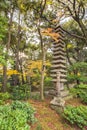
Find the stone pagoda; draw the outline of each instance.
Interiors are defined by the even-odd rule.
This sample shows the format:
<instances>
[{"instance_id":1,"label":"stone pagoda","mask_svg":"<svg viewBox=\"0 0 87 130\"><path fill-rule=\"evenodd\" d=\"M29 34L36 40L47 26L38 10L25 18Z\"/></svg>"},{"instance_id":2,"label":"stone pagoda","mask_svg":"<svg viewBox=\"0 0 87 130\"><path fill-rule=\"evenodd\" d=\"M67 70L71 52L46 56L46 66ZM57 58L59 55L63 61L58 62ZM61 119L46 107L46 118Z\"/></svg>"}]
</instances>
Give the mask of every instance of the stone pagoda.
<instances>
[{"instance_id":1,"label":"stone pagoda","mask_svg":"<svg viewBox=\"0 0 87 130\"><path fill-rule=\"evenodd\" d=\"M64 32L61 26L57 26L54 30L54 32L59 34L58 40L54 40L53 43L53 54L52 65L51 72L52 82L53 82L56 89L56 95L52 101L50 102L51 106L63 107L65 102L64 97L66 97L68 95L68 91L64 91L64 84L66 81L66 71L67 73L66 68L66 56L65 49L64 36Z\"/></svg>"}]
</instances>

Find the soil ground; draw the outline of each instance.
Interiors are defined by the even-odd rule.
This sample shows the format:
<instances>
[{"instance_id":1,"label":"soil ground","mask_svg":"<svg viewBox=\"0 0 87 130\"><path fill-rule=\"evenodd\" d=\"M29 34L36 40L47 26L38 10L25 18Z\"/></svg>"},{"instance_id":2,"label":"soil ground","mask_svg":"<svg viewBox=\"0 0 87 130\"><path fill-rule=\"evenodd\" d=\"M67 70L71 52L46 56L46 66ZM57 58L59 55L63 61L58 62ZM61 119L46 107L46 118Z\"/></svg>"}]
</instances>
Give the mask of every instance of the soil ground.
<instances>
[{"instance_id":1,"label":"soil ground","mask_svg":"<svg viewBox=\"0 0 87 130\"><path fill-rule=\"evenodd\" d=\"M81 130L75 126L74 127L65 122L63 118L61 117L62 113L61 114L57 114L54 110L51 109L49 105L50 101L51 100L47 99L46 100L42 102L34 100L29 100L28 103L29 101L36 110L36 114L35 115L38 120L36 124L32 125L31 130ZM71 100L69 100L65 103L67 104L70 104L74 106L82 105L79 99L75 99Z\"/></svg>"}]
</instances>

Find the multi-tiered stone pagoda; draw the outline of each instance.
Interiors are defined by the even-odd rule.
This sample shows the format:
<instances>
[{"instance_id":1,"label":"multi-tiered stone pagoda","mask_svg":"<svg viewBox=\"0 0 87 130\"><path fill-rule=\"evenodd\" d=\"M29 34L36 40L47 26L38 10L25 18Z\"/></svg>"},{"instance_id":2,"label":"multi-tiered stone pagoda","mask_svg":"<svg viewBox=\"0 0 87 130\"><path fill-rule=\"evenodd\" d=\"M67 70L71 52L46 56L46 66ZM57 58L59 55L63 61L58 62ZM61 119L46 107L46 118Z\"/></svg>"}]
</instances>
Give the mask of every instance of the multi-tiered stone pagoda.
<instances>
[{"instance_id":1,"label":"multi-tiered stone pagoda","mask_svg":"<svg viewBox=\"0 0 87 130\"><path fill-rule=\"evenodd\" d=\"M62 26L57 26L54 30L54 32L59 34L58 38L56 39L58 40L54 40L53 43L53 56L52 65L51 74L52 80L55 86L57 94L56 95L52 101L51 100L51 105L54 104L52 105L64 106L65 100L64 102L64 97L68 95L68 90L66 93L64 90L64 84L66 81L66 71L67 73L66 68L66 56L65 49L64 36L64 32L62 28L60 27Z\"/></svg>"}]
</instances>

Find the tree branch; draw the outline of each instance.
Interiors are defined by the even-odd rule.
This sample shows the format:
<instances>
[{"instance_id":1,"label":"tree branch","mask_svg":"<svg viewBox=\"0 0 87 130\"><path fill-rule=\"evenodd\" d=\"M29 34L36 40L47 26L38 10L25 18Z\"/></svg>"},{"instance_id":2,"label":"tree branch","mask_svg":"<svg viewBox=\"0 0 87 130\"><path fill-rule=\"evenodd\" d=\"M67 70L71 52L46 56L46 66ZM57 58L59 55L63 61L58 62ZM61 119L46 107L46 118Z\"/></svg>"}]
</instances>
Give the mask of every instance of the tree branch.
<instances>
[{"instance_id":1,"label":"tree branch","mask_svg":"<svg viewBox=\"0 0 87 130\"><path fill-rule=\"evenodd\" d=\"M76 38L83 40L85 40L85 38L81 36L74 34L73 34L62 28L64 32L65 32L69 35Z\"/></svg>"}]
</instances>

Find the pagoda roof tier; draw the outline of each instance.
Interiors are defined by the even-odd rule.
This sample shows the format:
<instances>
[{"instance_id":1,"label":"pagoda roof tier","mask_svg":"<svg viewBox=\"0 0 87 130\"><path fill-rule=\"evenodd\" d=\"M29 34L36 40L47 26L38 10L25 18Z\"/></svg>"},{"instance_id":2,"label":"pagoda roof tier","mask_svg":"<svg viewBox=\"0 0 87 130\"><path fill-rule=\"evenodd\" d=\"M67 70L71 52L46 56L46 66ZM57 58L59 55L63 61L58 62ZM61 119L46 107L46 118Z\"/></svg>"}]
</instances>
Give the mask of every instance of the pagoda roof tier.
<instances>
[{"instance_id":1,"label":"pagoda roof tier","mask_svg":"<svg viewBox=\"0 0 87 130\"><path fill-rule=\"evenodd\" d=\"M64 60L58 59L60 60L56 60L52 61L52 64L57 64L62 63L66 64L66 60Z\"/></svg>"},{"instance_id":2,"label":"pagoda roof tier","mask_svg":"<svg viewBox=\"0 0 87 130\"><path fill-rule=\"evenodd\" d=\"M50 71L52 72L50 73L57 73L58 71L62 73L66 73L68 72L64 69L55 69Z\"/></svg>"},{"instance_id":3,"label":"pagoda roof tier","mask_svg":"<svg viewBox=\"0 0 87 130\"><path fill-rule=\"evenodd\" d=\"M60 68L58 67L62 68L66 68L66 66L61 63L59 64L50 66L52 67L50 68Z\"/></svg>"},{"instance_id":4,"label":"pagoda roof tier","mask_svg":"<svg viewBox=\"0 0 87 130\"><path fill-rule=\"evenodd\" d=\"M63 83L67 81L66 79L60 79L60 82ZM57 79L52 79L53 82L57 82Z\"/></svg>"},{"instance_id":5,"label":"pagoda roof tier","mask_svg":"<svg viewBox=\"0 0 87 130\"><path fill-rule=\"evenodd\" d=\"M52 61L55 62L53 61L57 62L60 58L60 60L66 60L65 55L64 56L60 55L57 55L55 59L54 57L55 60Z\"/></svg>"},{"instance_id":6,"label":"pagoda roof tier","mask_svg":"<svg viewBox=\"0 0 87 130\"><path fill-rule=\"evenodd\" d=\"M65 45L65 43L62 39L58 39L58 41L53 41L52 44L59 44L60 43Z\"/></svg>"},{"instance_id":7,"label":"pagoda roof tier","mask_svg":"<svg viewBox=\"0 0 87 130\"><path fill-rule=\"evenodd\" d=\"M56 72L55 74L51 74L50 76L56 78L57 77ZM62 77L66 78L66 74L61 74L60 77Z\"/></svg>"},{"instance_id":8,"label":"pagoda roof tier","mask_svg":"<svg viewBox=\"0 0 87 130\"><path fill-rule=\"evenodd\" d=\"M64 34L61 32L55 31L53 31L59 35L58 38L62 38L64 41L65 37Z\"/></svg>"},{"instance_id":9,"label":"pagoda roof tier","mask_svg":"<svg viewBox=\"0 0 87 130\"><path fill-rule=\"evenodd\" d=\"M53 47L53 51L57 51L56 50L58 51L56 52L61 51L65 53L65 49L61 47Z\"/></svg>"},{"instance_id":10,"label":"pagoda roof tier","mask_svg":"<svg viewBox=\"0 0 87 130\"><path fill-rule=\"evenodd\" d=\"M64 51L65 52L64 48L59 47L55 48L53 46L52 50L55 51Z\"/></svg>"},{"instance_id":11,"label":"pagoda roof tier","mask_svg":"<svg viewBox=\"0 0 87 130\"><path fill-rule=\"evenodd\" d=\"M54 62L57 63L59 59L60 60L66 60L64 56L60 57L56 55L57 56L52 57L52 61L56 61Z\"/></svg>"},{"instance_id":12,"label":"pagoda roof tier","mask_svg":"<svg viewBox=\"0 0 87 130\"><path fill-rule=\"evenodd\" d=\"M59 50L57 54L60 55L65 56L65 53L60 51ZM57 59L58 57L59 56L53 55L53 59Z\"/></svg>"},{"instance_id":13,"label":"pagoda roof tier","mask_svg":"<svg viewBox=\"0 0 87 130\"><path fill-rule=\"evenodd\" d=\"M65 46L65 45L61 43L60 43L53 44L53 47L60 47L64 48Z\"/></svg>"},{"instance_id":14,"label":"pagoda roof tier","mask_svg":"<svg viewBox=\"0 0 87 130\"><path fill-rule=\"evenodd\" d=\"M65 39L64 36L60 35L59 34L58 41L59 39L64 40Z\"/></svg>"},{"instance_id":15,"label":"pagoda roof tier","mask_svg":"<svg viewBox=\"0 0 87 130\"><path fill-rule=\"evenodd\" d=\"M53 48L58 48L64 50L65 50L64 47L60 46L57 44L58 45L53 45Z\"/></svg>"},{"instance_id":16,"label":"pagoda roof tier","mask_svg":"<svg viewBox=\"0 0 87 130\"><path fill-rule=\"evenodd\" d=\"M63 30L64 29L59 25L58 25L53 29L57 30L55 29L59 29ZM63 32L64 32L65 31L63 31Z\"/></svg>"},{"instance_id":17,"label":"pagoda roof tier","mask_svg":"<svg viewBox=\"0 0 87 130\"><path fill-rule=\"evenodd\" d=\"M54 30L55 33L59 33L58 34L63 36L64 38L65 34L64 36L64 31L60 29L58 29Z\"/></svg>"},{"instance_id":18,"label":"pagoda roof tier","mask_svg":"<svg viewBox=\"0 0 87 130\"><path fill-rule=\"evenodd\" d=\"M61 54L64 55L64 58L66 54L64 50L60 51L60 50L55 51L57 50L52 50L54 51L53 56L57 56L55 55L60 56Z\"/></svg>"}]
</instances>

